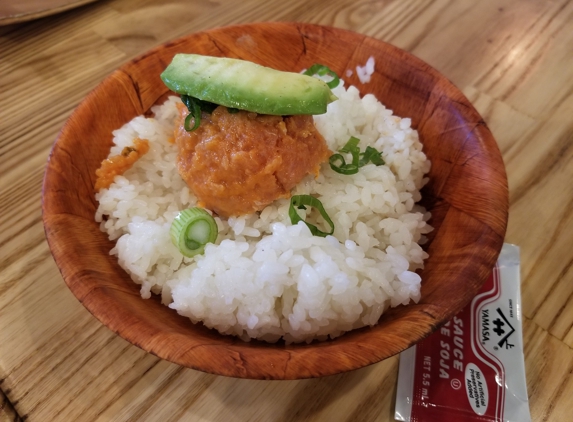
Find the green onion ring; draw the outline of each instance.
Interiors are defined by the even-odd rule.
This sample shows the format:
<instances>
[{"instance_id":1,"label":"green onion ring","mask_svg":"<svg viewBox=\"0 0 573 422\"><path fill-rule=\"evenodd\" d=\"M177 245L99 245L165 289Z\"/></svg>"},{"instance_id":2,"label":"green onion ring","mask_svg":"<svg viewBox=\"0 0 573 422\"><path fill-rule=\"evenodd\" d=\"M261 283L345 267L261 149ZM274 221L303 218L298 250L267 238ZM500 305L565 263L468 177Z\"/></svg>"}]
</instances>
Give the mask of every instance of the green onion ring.
<instances>
[{"instance_id":1,"label":"green onion ring","mask_svg":"<svg viewBox=\"0 0 573 422\"><path fill-rule=\"evenodd\" d=\"M365 152L360 154L359 167L362 167L370 162L371 162L377 166L384 165L385 163L381 155L382 153L377 151L374 147L367 146Z\"/></svg>"},{"instance_id":2,"label":"green onion ring","mask_svg":"<svg viewBox=\"0 0 573 422\"><path fill-rule=\"evenodd\" d=\"M351 136L347 143L339 150L340 152L351 153L355 150L359 150L358 143L359 145L360 139L353 136Z\"/></svg>"},{"instance_id":3,"label":"green onion ring","mask_svg":"<svg viewBox=\"0 0 573 422\"><path fill-rule=\"evenodd\" d=\"M359 166L353 163L347 164L343 156L337 153L332 155L329 159L329 162L331 169L340 174L349 175L356 174L359 170ZM338 164L339 161L342 164Z\"/></svg>"},{"instance_id":4,"label":"green onion ring","mask_svg":"<svg viewBox=\"0 0 573 422\"><path fill-rule=\"evenodd\" d=\"M330 168L338 173L347 175L356 174L360 168L366 165L370 162L377 166L386 164L382 157L382 152L377 151L374 147L367 146L364 152L361 153L358 145L360 140L358 138L351 136L347 143L338 152L348 153L352 154L353 159L351 164L347 164L343 156L338 153L332 155L329 159Z\"/></svg>"},{"instance_id":5,"label":"green onion ring","mask_svg":"<svg viewBox=\"0 0 573 422\"><path fill-rule=\"evenodd\" d=\"M186 209L180 212L173 221L170 228L170 235L172 242L185 257L192 257L203 252L207 243L215 243L218 233L218 228L215 220L207 211L201 208L195 207L194 208Z\"/></svg>"},{"instance_id":6,"label":"green onion ring","mask_svg":"<svg viewBox=\"0 0 573 422\"><path fill-rule=\"evenodd\" d=\"M334 80L327 82L327 86L332 89L338 86L340 82L338 75L332 70L326 66L319 64L313 64L310 68L303 73L305 75L312 76L316 74L320 76L330 75Z\"/></svg>"},{"instance_id":7,"label":"green onion ring","mask_svg":"<svg viewBox=\"0 0 573 422\"><path fill-rule=\"evenodd\" d=\"M201 110L200 106L195 98L187 95L182 95L181 98L182 102L185 104L189 111L189 115L185 119L184 126L185 130L190 132L195 130L199 127L201 119ZM191 119L194 119L194 124L192 128L190 126Z\"/></svg>"},{"instance_id":8,"label":"green onion ring","mask_svg":"<svg viewBox=\"0 0 573 422\"><path fill-rule=\"evenodd\" d=\"M295 195L291 197L289 212L289 216L292 224L295 225L301 220L310 230L313 235L321 237L325 237L328 235L332 235L334 231L334 224L326 212L321 202L316 198L309 195ZM300 217L296 209L306 209L306 206L310 206L316 208L327 223L331 229L329 232L324 232L318 229L316 226L305 221Z\"/></svg>"}]
</instances>

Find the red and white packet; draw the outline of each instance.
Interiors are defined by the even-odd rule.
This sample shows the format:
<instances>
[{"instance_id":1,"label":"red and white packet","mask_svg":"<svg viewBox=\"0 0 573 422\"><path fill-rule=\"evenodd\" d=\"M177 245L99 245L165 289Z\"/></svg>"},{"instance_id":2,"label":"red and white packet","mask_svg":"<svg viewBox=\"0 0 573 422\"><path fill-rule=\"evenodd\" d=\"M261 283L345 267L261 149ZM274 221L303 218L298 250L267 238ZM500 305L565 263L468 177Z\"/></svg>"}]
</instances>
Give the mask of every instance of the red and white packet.
<instances>
[{"instance_id":1,"label":"red and white packet","mask_svg":"<svg viewBox=\"0 0 573 422\"><path fill-rule=\"evenodd\" d=\"M413 422L456 422L460 421L477 422L531 422L525 377L522 332L519 247L509 244L504 244L496 265L480 292L467 306L450 321L421 342L401 353L400 359L395 414L395 420Z\"/></svg>"}]
</instances>

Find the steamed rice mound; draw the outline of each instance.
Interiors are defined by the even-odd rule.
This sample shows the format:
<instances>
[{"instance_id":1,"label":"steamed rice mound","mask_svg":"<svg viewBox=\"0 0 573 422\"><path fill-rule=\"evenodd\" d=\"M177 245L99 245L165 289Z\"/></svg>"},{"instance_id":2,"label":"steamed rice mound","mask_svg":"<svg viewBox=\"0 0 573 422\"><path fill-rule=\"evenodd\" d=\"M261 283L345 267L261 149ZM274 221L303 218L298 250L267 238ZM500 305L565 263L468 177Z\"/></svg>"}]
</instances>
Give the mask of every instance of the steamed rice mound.
<instances>
[{"instance_id":1,"label":"steamed rice mound","mask_svg":"<svg viewBox=\"0 0 573 422\"><path fill-rule=\"evenodd\" d=\"M427 255L419 245L431 228L427 223L430 214L416 204L430 167L417 134L410 126L410 120L396 117L370 94L361 98L356 87L344 88L342 83L332 91L340 99L329 105L327 114L314 117L316 126L332 151L338 151L352 135L359 138L361 151L368 145L382 152L386 166L365 165L356 175L340 175L324 164L318 177L309 176L293 189L293 194L311 194L320 200L335 225L334 235L324 238L312 236L305 224L292 225L288 216L289 199L279 199L258 213L227 219L215 218L219 228L217 243L207 245L204 254L191 258L184 257L171 242L169 234L170 224L180 210L194 206L198 202L176 170L177 147L171 142L179 99L173 96L164 104L154 108L155 118L137 117L115 132L110 156L116 155L137 138L149 140L149 151L107 189L102 189L95 197L100 203L95 217L104 232L117 243L110 253L117 256L119 263L141 287L141 296L148 299L152 293L160 294L164 303L179 313L222 333L273 342L282 338L288 343L333 338L353 329L375 324L387 308L420 300L420 278L414 271L422 266Z\"/></svg>"}]
</instances>

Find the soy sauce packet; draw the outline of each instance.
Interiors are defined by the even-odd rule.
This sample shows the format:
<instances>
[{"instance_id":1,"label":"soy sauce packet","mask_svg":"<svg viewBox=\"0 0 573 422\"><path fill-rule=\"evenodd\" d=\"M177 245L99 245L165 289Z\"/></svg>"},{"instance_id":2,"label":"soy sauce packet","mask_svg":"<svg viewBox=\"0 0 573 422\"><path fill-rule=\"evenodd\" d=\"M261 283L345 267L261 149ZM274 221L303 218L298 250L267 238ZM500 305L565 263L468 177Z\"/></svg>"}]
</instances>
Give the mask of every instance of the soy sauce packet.
<instances>
[{"instance_id":1,"label":"soy sauce packet","mask_svg":"<svg viewBox=\"0 0 573 422\"><path fill-rule=\"evenodd\" d=\"M395 414L395 420L413 422L456 422L460 421L477 422L531 422L525 377L522 332L519 247L509 244L504 244L498 261L486 283L476 297L450 321L423 341L401 353L400 359Z\"/></svg>"}]
</instances>

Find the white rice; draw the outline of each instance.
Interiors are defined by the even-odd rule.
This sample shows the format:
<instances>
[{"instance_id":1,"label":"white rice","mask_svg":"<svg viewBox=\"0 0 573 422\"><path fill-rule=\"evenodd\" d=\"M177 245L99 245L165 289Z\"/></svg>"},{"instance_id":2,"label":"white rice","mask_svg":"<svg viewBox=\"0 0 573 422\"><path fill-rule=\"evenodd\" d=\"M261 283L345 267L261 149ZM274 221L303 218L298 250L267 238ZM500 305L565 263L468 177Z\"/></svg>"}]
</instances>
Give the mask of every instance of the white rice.
<instances>
[{"instance_id":1,"label":"white rice","mask_svg":"<svg viewBox=\"0 0 573 422\"><path fill-rule=\"evenodd\" d=\"M358 78L359 78L360 82L364 84L370 82L371 76L374 72L375 64L375 60L373 56L370 56L365 65L363 66L356 66L356 70Z\"/></svg>"},{"instance_id":2,"label":"white rice","mask_svg":"<svg viewBox=\"0 0 573 422\"><path fill-rule=\"evenodd\" d=\"M170 241L169 230L171 222L180 210L195 206L197 201L177 172L176 163L177 147L167 141L172 136L178 98L172 97L164 104L154 108L155 118L137 117L115 132L110 156L118 154L137 137L149 140L150 149L133 167L96 195L99 205L95 219L116 244L110 253L117 256L120 264L141 287L142 298L149 298L152 293L161 294L163 303L195 322L202 321L207 327L248 340L252 338L273 342L283 338L288 343L333 338L355 328L375 324L386 308L420 300L420 278L414 271L422 267L427 255L419 245L431 228L426 222L430 215L416 205L430 165L424 153L416 131L410 127L410 119L396 117L370 94L360 98L358 90L351 86L346 90L342 84L333 90L339 100L329 105L327 114L314 117L316 125L332 151L339 150L352 135L359 138L361 151L368 145L382 152L387 165L377 167L371 164L361 168L358 174L349 176L333 172L326 162L318 178L308 177L295 188L293 194L311 194L320 199L335 225L334 235L324 238L313 236L303 222L293 226L288 216L289 200L277 200L259 213L226 220L216 217L219 233L216 244L208 244L203 255L192 258L185 258Z\"/></svg>"}]
</instances>

